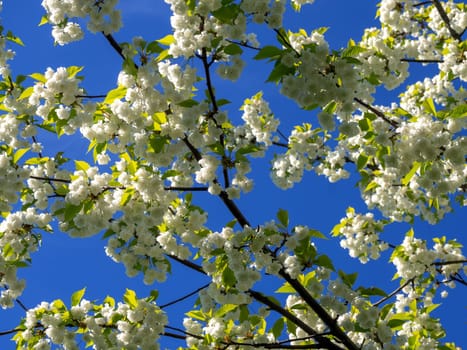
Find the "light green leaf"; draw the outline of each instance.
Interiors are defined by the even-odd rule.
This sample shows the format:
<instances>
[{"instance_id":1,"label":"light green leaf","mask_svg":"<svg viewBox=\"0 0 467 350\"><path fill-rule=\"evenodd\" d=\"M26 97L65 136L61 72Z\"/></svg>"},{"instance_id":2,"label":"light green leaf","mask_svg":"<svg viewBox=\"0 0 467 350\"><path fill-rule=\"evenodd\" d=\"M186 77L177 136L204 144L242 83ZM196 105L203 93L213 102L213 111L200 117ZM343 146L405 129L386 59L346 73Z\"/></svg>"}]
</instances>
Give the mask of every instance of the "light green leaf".
<instances>
[{"instance_id":1,"label":"light green leaf","mask_svg":"<svg viewBox=\"0 0 467 350\"><path fill-rule=\"evenodd\" d=\"M75 167L77 171L80 170L86 172L90 167L90 165L85 161L83 161L75 160Z\"/></svg>"},{"instance_id":2,"label":"light green leaf","mask_svg":"<svg viewBox=\"0 0 467 350\"><path fill-rule=\"evenodd\" d=\"M116 100L125 97L127 90L127 88L123 86L120 86L117 88L109 91L106 97L103 102L105 104L110 104Z\"/></svg>"},{"instance_id":3,"label":"light green leaf","mask_svg":"<svg viewBox=\"0 0 467 350\"><path fill-rule=\"evenodd\" d=\"M435 108L434 102L432 98L427 98L422 104L426 112L436 117L437 115L436 106Z\"/></svg>"},{"instance_id":4,"label":"light green leaf","mask_svg":"<svg viewBox=\"0 0 467 350\"><path fill-rule=\"evenodd\" d=\"M71 67L67 67L67 71L70 77L75 77L77 73L78 73L83 70L84 67L76 66L69 66Z\"/></svg>"},{"instance_id":5,"label":"light green leaf","mask_svg":"<svg viewBox=\"0 0 467 350\"><path fill-rule=\"evenodd\" d=\"M18 149L14 154L13 159L13 163L15 163L16 164L23 156L26 153L31 149L29 148L21 148L23 149Z\"/></svg>"},{"instance_id":6,"label":"light green leaf","mask_svg":"<svg viewBox=\"0 0 467 350\"><path fill-rule=\"evenodd\" d=\"M129 305L132 309L136 308L138 303L135 291L128 289L126 289L126 291L123 297L124 302Z\"/></svg>"},{"instance_id":7,"label":"light green leaf","mask_svg":"<svg viewBox=\"0 0 467 350\"><path fill-rule=\"evenodd\" d=\"M296 293L295 289L287 282L286 282L279 288L274 292L277 293L281 293L292 294Z\"/></svg>"},{"instance_id":8,"label":"light green leaf","mask_svg":"<svg viewBox=\"0 0 467 350\"><path fill-rule=\"evenodd\" d=\"M169 34L164 37L160 39L156 40L159 43L163 45L168 46L174 43L175 43L175 39L173 35L171 34Z\"/></svg>"},{"instance_id":9,"label":"light green leaf","mask_svg":"<svg viewBox=\"0 0 467 350\"><path fill-rule=\"evenodd\" d=\"M415 174L418 170L420 168L421 164L420 162L414 162L411 169L404 177L401 181L402 185L406 186L407 185L411 182L410 181Z\"/></svg>"},{"instance_id":10,"label":"light green leaf","mask_svg":"<svg viewBox=\"0 0 467 350\"><path fill-rule=\"evenodd\" d=\"M19 97L18 96L18 100L22 100L30 97L32 94L34 90L34 87L31 86L23 90Z\"/></svg>"},{"instance_id":11,"label":"light green leaf","mask_svg":"<svg viewBox=\"0 0 467 350\"><path fill-rule=\"evenodd\" d=\"M9 41L13 42L21 46L24 46L24 44L22 40L18 37L14 35L11 31L8 31L6 35L6 39Z\"/></svg>"},{"instance_id":12,"label":"light green leaf","mask_svg":"<svg viewBox=\"0 0 467 350\"><path fill-rule=\"evenodd\" d=\"M78 306L81 301L83 296L84 296L86 289L87 288L83 288L83 289L77 291L72 294L71 299L71 306Z\"/></svg>"},{"instance_id":13,"label":"light green leaf","mask_svg":"<svg viewBox=\"0 0 467 350\"><path fill-rule=\"evenodd\" d=\"M33 73L28 76L40 82L45 83L47 80L43 74L37 73Z\"/></svg>"}]
</instances>

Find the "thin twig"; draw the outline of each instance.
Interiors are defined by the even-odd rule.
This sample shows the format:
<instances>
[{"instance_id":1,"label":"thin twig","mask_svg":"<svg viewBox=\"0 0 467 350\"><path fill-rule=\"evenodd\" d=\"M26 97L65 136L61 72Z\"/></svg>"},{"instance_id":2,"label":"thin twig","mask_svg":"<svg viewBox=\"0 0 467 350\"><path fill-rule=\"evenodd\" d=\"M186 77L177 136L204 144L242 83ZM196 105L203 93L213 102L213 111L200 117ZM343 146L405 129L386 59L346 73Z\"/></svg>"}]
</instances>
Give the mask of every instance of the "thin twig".
<instances>
[{"instance_id":1,"label":"thin twig","mask_svg":"<svg viewBox=\"0 0 467 350\"><path fill-rule=\"evenodd\" d=\"M394 128L396 128L398 127L398 123L389 119L385 114L374 107L368 104L362 100L358 98L355 97L354 100L355 101L369 110L389 124Z\"/></svg>"},{"instance_id":2,"label":"thin twig","mask_svg":"<svg viewBox=\"0 0 467 350\"><path fill-rule=\"evenodd\" d=\"M403 284L399 286L399 287L389 294L378 301L372 304L373 307L376 307L385 302L391 298L399 292L408 285L413 282L414 279L413 278L408 280Z\"/></svg>"},{"instance_id":3,"label":"thin twig","mask_svg":"<svg viewBox=\"0 0 467 350\"><path fill-rule=\"evenodd\" d=\"M46 177L42 177L30 175L29 178L37 180L39 180L51 182L58 182L67 183L71 183L71 180L61 179Z\"/></svg>"},{"instance_id":4,"label":"thin twig","mask_svg":"<svg viewBox=\"0 0 467 350\"><path fill-rule=\"evenodd\" d=\"M399 61L405 62L418 63L443 63L444 61L445 60L439 59L423 59L407 58L403 58Z\"/></svg>"},{"instance_id":5,"label":"thin twig","mask_svg":"<svg viewBox=\"0 0 467 350\"><path fill-rule=\"evenodd\" d=\"M444 261L433 262L431 265L438 266L450 265L455 264L465 264L467 263L467 259L462 259L462 260Z\"/></svg>"},{"instance_id":6,"label":"thin twig","mask_svg":"<svg viewBox=\"0 0 467 350\"><path fill-rule=\"evenodd\" d=\"M199 192L208 191L208 187L184 187L174 186L170 186L168 187L164 187L164 190L169 191L178 191L195 192Z\"/></svg>"},{"instance_id":7,"label":"thin twig","mask_svg":"<svg viewBox=\"0 0 467 350\"><path fill-rule=\"evenodd\" d=\"M208 287L211 283L208 283L187 294L181 297L169 302L159 306L162 309L175 304L184 300L196 294L202 290Z\"/></svg>"}]
</instances>

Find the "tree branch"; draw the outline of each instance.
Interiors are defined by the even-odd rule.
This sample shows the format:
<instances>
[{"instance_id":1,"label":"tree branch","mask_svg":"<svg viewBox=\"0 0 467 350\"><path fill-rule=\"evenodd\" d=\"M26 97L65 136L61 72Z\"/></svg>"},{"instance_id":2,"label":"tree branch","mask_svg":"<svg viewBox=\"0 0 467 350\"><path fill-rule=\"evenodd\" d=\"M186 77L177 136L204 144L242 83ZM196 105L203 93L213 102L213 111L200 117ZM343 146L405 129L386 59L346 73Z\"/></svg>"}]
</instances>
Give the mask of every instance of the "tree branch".
<instances>
[{"instance_id":1,"label":"tree branch","mask_svg":"<svg viewBox=\"0 0 467 350\"><path fill-rule=\"evenodd\" d=\"M295 290L306 303L317 315L326 325L330 330L331 333L345 345L348 349L353 350L359 350L359 349L341 328L337 324L336 320L331 317L328 313L309 293L304 286L295 279L291 277L284 269L280 269L279 273Z\"/></svg>"},{"instance_id":2,"label":"tree branch","mask_svg":"<svg viewBox=\"0 0 467 350\"><path fill-rule=\"evenodd\" d=\"M119 45L111 34L105 34L103 31L102 33L106 39L110 44L114 50L118 53L123 60L125 60L126 59L123 53L123 50L121 46Z\"/></svg>"},{"instance_id":3,"label":"tree branch","mask_svg":"<svg viewBox=\"0 0 467 350\"><path fill-rule=\"evenodd\" d=\"M289 320L309 334L315 337L321 347L323 347L326 349L337 350L341 350L343 349L318 333L312 328L300 319L287 310L278 305L265 296L260 293L250 289L247 293L256 300L272 309L280 314Z\"/></svg>"},{"instance_id":4,"label":"tree branch","mask_svg":"<svg viewBox=\"0 0 467 350\"><path fill-rule=\"evenodd\" d=\"M209 283L206 284L187 294L181 297L169 302L159 306L160 309L162 309L175 304L184 300L196 294L202 290L206 288L211 284Z\"/></svg>"},{"instance_id":5,"label":"tree branch","mask_svg":"<svg viewBox=\"0 0 467 350\"><path fill-rule=\"evenodd\" d=\"M360 99L355 97L354 100L355 101L369 110L389 124L394 128L396 128L399 126L397 122L391 120L382 112Z\"/></svg>"},{"instance_id":6,"label":"tree branch","mask_svg":"<svg viewBox=\"0 0 467 350\"><path fill-rule=\"evenodd\" d=\"M451 36L455 39L462 42L461 35L454 30L451 25L449 17L448 17L446 12L441 4L439 0L434 0L432 1L438 12L440 16L444 22Z\"/></svg>"},{"instance_id":7,"label":"tree branch","mask_svg":"<svg viewBox=\"0 0 467 350\"><path fill-rule=\"evenodd\" d=\"M169 191L183 191L196 192L200 192L207 191L208 189L208 187L183 187L171 186L169 187L164 187L164 190Z\"/></svg>"},{"instance_id":8,"label":"tree branch","mask_svg":"<svg viewBox=\"0 0 467 350\"><path fill-rule=\"evenodd\" d=\"M403 58L399 61L405 62L420 63L443 63L444 61L445 60L439 59L423 59L407 58Z\"/></svg>"},{"instance_id":9,"label":"tree branch","mask_svg":"<svg viewBox=\"0 0 467 350\"><path fill-rule=\"evenodd\" d=\"M403 284L401 285L396 289L385 297L376 302L371 305L374 307L376 307L385 302L391 298L399 292L408 285L413 282L414 278L412 278L408 280Z\"/></svg>"}]
</instances>

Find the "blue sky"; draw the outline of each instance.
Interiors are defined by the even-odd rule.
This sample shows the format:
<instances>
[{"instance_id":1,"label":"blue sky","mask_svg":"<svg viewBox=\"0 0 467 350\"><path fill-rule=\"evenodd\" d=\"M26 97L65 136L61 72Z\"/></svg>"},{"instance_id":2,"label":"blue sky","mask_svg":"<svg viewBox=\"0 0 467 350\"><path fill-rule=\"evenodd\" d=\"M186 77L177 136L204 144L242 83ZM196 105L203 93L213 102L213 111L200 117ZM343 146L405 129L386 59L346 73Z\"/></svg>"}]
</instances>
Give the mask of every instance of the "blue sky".
<instances>
[{"instance_id":1,"label":"blue sky","mask_svg":"<svg viewBox=\"0 0 467 350\"><path fill-rule=\"evenodd\" d=\"M106 257L103 247L105 242L98 237L83 240L71 238L57 231L54 235L44 234L44 245L33 257L33 266L20 272L27 281L27 288L21 301L31 308L41 301L62 298L66 303L74 291L87 286L86 298L102 300L108 293L118 300L127 288L135 289L141 295L147 294L150 288L144 285L140 276L132 279L125 277L123 266L114 263ZM84 40L64 47L54 46L49 26L37 27L43 12L39 1L17 0L5 1L2 16L3 26L11 30L24 41L26 47L14 47L17 55L12 64L14 74L29 74L35 72L44 72L46 68L71 65L84 66L84 85L90 94L101 94L116 86L116 79L121 66L121 60L101 35L86 34ZM269 179L267 161L260 161L257 165L253 163L256 186L254 191L239 202L239 206L254 225L263 223L273 218L279 208L288 209L292 224L305 224L328 233L344 214L347 207L352 206L361 211L366 211L355 185L355 178L332 185L324 178L309 174L305 176L303 183L296 185L293 190L285 192L274 187ZM286 25L293 29L304 28L308 31L316 27L329 26L326 37L334 50L344 46L350 37L358 40L364 28L375 24L376 6L367 1L331 1L317 0L315 5L304 7L301 17L286 16ZM137 34L150 41L165 36L170 30L168 6L162 1L140 0L121 0L120 7L123 11L124 28L114 36L118 41L128 41ZM226 97L239 106L243 100L260 90L265 91L265 100L269 97L272 109L283 118L299 123L312 118L311 114L293 108L289 102L284 103L275 99L274 85L263 85L267 75L266 69L248 66L242 78L234 88L227 83L222 83ZM347 253L340 249L337 240L318 242L318 247L333 258L335 266L348 272L361 271L357 284L374 285L383 284L388 292L397 285L389 283L393 273L384 260L362 266L348 257ZM450 297L444 301L446 310L438 314L448 330L449 339L467 347L464 335L467 319L465 292L460 286L450 292ZM174 274L167 284L153 287L161 290L159 302L164 303L204 284L203 280L182 268L174 266ZM458 224L467 213L465 208L447 216L446 220L436 227L418 222L414 230L429 240L437 234L446 234L465 243L465 228ZM195 199L210 211L210 224L217 229L232 218L217 198L202 193L195 195ZM80 140L48 138L42 141L52 148L51 153L64 150L69 157L87 151ZM0 331L10 329L17 324L22 313L20 308L0 312ZM387 236L390 242L399 243L401 235L409 228L405 225L396 225ZM3 337L0 341L0 349L13 349L15 345ZM395 94L380 94L378 103L384 103ZM180 316L176 306L172 311Z\"/></svg>"}]
</instances>

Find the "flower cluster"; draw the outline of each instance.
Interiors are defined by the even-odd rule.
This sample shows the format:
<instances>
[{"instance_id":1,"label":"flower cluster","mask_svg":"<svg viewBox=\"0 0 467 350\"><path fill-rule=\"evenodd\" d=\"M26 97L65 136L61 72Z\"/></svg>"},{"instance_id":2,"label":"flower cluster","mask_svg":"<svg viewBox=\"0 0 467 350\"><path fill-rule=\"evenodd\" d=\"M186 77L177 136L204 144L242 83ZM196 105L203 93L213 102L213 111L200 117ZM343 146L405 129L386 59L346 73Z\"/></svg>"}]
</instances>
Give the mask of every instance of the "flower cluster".
<instances>
[{"instance_id":1,"label":"flower cluster","mask_svg":"<svg viewBox=\"0 0 467 350\"><path fill-rule=\"evenodd\" d=\"M21 295L25 286L25 281L17 278L17 268L27 266L31 258L31 253L37 250L40 242L40 235L35 233L34 230L50 230L49 224L52 219L51 214L39 213L33 208L29 208L23 211L17 211L6 216L0 224L0 287L2 287L0 294L0 307L5 308L13 307L15 299Z\"/></svg>"},{"instance_id":2,"label":"flower cluster","mask_svg":"<svg viewBox=\"0 0 467 350\"><path fill-rule=\"evenodd\" d=\"M68 68L60 67L55 70L48 68L45 73L35 85L32 93L29 97L28 101L31 106L36 106L35 114L45 119L47 119L50 113L57 103L60 103L56 110L57 118L63 120L67 120L70 116L70 110L68 106L73 104L77 99L78 96L83 94L83 89L79 87L80 80L76 76L77 70L73 71L73 67Z\"/></svg>"},{"instance_id":3,"label":"flower cluster","mask_svg":"<svg viewBox=\"0 0 467 350\"><path fill-rule=\"evenodd\" d=\"M381 220L375 220L373 213L360 214L356 214L353 208L348 208L346 217L342 219L339 224L334 227L333 232L334 236L343 236L343 237L340 243L341 247L348 250L351 257L359 259L361 263L367 263L370 259L375 260L380 257L380 253L388 248L388 244L381 241L379 234L384 229L385 221Z\"/></svg>"},{"instance_id":4,"label":"flower cluster","mask_svg":"<svg viewBox=\"0 0 467 350\"><path fill-rule=\"evenodd\" d=\"M56 42L60 45L64 45L83 38L83 33L80 24L76 22L81 18L89 18L87 24L87 29L93 32L103 32L107 34L118 31L122 25L120 12L115 9L118 0L106 0L102 1L90 0L83 1L79 0L59 1L61 0L43 0L42 5L47 13L47 21L53 25L52 34Z\"/></svg>"},{"instance_id":5,"label":"flower cluster","mask_svg":"<svg viewBox=\"0 0 467 350\"><path fill-rule=\"evenodd\" d=\"M85 299L81 299L84 289L75 293L72 298L72 305L69 309L61 300L56 300L50 303L44 302L34 308L29 309L24 320L24 328L19 332L16 340L19 345L37 349L52 349L54 344L62 345L65 349L79 350L76 334L80 334L84 342L96 349L122 348L135 350L140 349L158 349L157 340L164 331L164 327L167 323L167 317L150 298L138 299L133 291L127 290L124 296L124 301L116 304L113 298L108 297L100 305Z\"/></svg>"}]
</instances>

